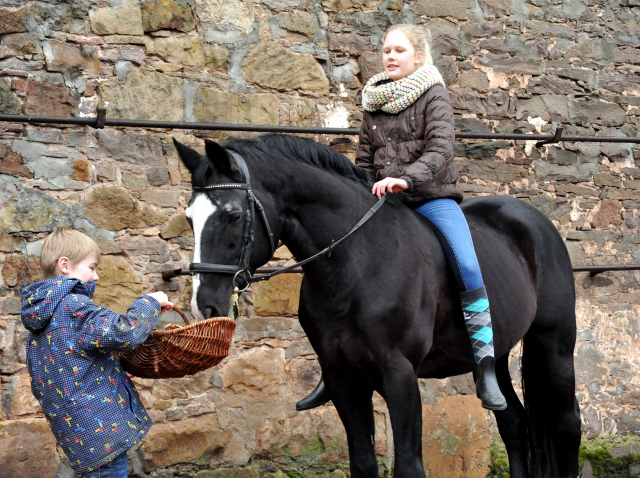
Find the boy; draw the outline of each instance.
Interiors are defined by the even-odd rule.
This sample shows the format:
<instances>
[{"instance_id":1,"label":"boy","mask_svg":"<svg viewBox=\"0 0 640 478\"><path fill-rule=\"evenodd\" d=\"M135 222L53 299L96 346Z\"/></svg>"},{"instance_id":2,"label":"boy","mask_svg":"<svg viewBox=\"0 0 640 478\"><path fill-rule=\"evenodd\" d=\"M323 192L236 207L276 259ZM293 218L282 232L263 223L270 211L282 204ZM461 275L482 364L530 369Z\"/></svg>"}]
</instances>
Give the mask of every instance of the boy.
<instances>
[{"instance_id":1,"label":"boy","mask_svg":"<svg viewBox=\"0 0 640 478\"><path fill-rule=\"evenodd\" d=\"M105 476L113 478L127 478L126 451L144 437L152 424L134 386L119 363L118 352L131 349L145 341L155 325L161 311L171 309L173 305L162 291L148 294L133 302L126 314L119 314L98 306L91 299L95 291L96 271L100 256L98 245L84 234L70 229L58 229L46 238L41 254L41 265L45 279L23 290L21 315L24 326L31 331L27 345L27 364L31 379L32 392L39 401L54 435L68 457L75 472L86 478Z\"/></svg>"}]
</instances>

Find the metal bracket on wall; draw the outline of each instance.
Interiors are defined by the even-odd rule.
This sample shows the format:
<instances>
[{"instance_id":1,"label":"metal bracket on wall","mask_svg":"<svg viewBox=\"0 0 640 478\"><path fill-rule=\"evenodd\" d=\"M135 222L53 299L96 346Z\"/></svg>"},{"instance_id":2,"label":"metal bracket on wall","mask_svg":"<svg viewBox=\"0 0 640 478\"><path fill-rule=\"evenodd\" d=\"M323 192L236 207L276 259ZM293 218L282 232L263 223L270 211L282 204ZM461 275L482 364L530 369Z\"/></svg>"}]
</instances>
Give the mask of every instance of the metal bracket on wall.
<instances>
[{"instance_id":1,"label":"metal bracket on wall","mask_svg":"<svg viewBox=\"0 0 640 478\"><path fill-rule=\"evenodd\" d=\"M95 124L95 128L98 129L103 129L105 125L106 121L106 108L98 108L97 110L97 114Z\"/></svg>"},{"instance_id":2,"label":"metal bracket on wall","mask_svg":"<svg viewBox=\"0 0 640 478\"><path fill-rule=\"evenodd\" d=\"M535 146L538 148L542 147L542 146L550 144L554 144L560 142L562 137L563 127L557 127L556 129L553 137L549 139L537 142Z\"/></svg>"}]
</instances>

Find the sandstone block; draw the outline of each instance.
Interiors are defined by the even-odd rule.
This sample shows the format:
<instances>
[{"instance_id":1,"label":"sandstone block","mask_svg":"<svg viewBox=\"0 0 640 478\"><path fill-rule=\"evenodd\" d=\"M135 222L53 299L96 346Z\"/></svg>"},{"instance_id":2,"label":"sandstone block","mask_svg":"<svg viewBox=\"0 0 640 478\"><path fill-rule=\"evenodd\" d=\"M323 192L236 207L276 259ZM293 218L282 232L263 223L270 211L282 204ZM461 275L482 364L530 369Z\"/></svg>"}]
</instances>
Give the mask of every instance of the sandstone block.
<instances>
[{"instance_id":1,"label":"sandstone block","mask_svg":"<svg viewBox=\"0 0 640 478\"><path fill-rule=\"evenodd\" d=\"M479 161L474 161L461 159L457 159L453 161L458 167L461 175L465 175L471 179L481 179L487 181L492 181L507 182L516 181L528 176L529 174L527 169L517 165L507 164L500 161L493 161L489 160Z\"/></svg>"},{"instance_id":2,"label":"sandstone block","mask_svg":"<svg viewBox=\"0 0 640 478\"><path fill-rule=\"evenodd\" d=\"M20 103L11 91L10 87L2 80L0 83L0 114L21 114L22 110Z\"/></svg>"},{"instance_id":3,"label":"sandstone block","mask_svg":"<svg viewBox=\"0 0 640 478\"><path fill-rule=\"evenodd\" d=\"M177 207L181 192L178 190L168 190L146 189L141 192L141 200L158 206L169 207Z\"/></svg>"},{"instance_id":4,"label":"sandstone block","mask_svg":"<svg viewBox=\"0 0 640 478\"><path fill-rule=\"evenodd\" d=\"M449 2L435 2L427 0L413 0L409 2L409 4L412 10L421 15L425 15L429 17L452 17L458 20L466 20L469 18L468 11L473 5L472 0L453 0Z\"/></svg>"},{"instance_id":5,"label":"sandstone block","mask_svg":"<svg viewBox=\"0 0 640 478\"><path fill-rule=\"evenodd\" d=\"M140 444L145 453L145 468L146 472L178 463L195 463L202 464L212 460L218 450L225 447L230 436L230 432L222 430L215 414L207 414L198 417L154 425Z\"/></svg>"},{"instance_id":6,"label":"sandstone block","mask_svg":"<svg viewBox=\"0 0 640 478\"><path fill-rule=\"evenodd\" d=\"M122 171L122 181L123 185L127 188L134 189L138 189L143 188L148 186L147 182L143 176L126 171Z\"/></svg>"},{"instance_id":7,"label":"sandstone block","mask_svg":"<svg viewBox=\"0 0 640 478\"><path fill-rule=\"evenodd\" d=\"M286 12L273 17L273 21L277 22L282 28L288 31L301 34L310 37L315 36L318 32L314 24L313 15L305 12L296 11L294 12Z\"/></svg>"},{"instance_id":8,"label":"sandstone block","mask_svg":"<svg viewBox=\"0 0 640 478\"><path fill-rule=\"evenodd\" d=\"M369 10L377 8L380 4L382 0L323 0L322 5L325 11L336 12L356 10Z\"/></svg>"},{"instance_id":9,"label":"sandstone block","mask_svg":"<svg viewBox=\"0 0 640 478\"><path fill-rule=\"evenodd\" d=\"M20 33L16 34L3 36L0 47L0 58L12 56L32 55L32 58L40 60L44 59L41 46L36 38L30 34L26 33Z\"/></svg>"},{"instance_id":10,"label":"sandstone block","mask_svg":"<svg viewBox=\"0 0 640 478\"><path fill-rule=\"evenodd\" d=\"M251 347L239 355L227 359L219 370L220 376L226 388L238 393L255 398L277 395L283 382L284 375L285 353L283 349L274 349L267 346Z\"/></svg>"},{"instance_id":11,"label":"sandstone block","mask_svg":"<svg viewBox=\"0 0 640 478\"><path fill-rule=\"evenodd\" d=\"M24 274L25 270L25 258L22 254L14 253L12 259L8 258L4 263L2 267L2 275L5 285L10 287L14 287L19 284L22 285L20 275L17 273ZM28 282L33 283L42 280L43 278L42 272L40 266L40 259L38 258L29 257L29 265L28 272L26 275ZM14 243L14 247L19 247L22 245L21 241L16 240Z\"/></svg>"},{"instance_id":12,"label":"sandstone block","mask_svg":"<svg viewBox=\"0 0 640 478\"><path fill-rule=\"evenodd\" d=\"M134 68L127 74L125 84L120 84L118 78L112 78L101 84L102 101L108 102L108 117L130 119L174 121L184 121L184 96L182 79L169 77L157 72Z\"/></svg>"},{"instance_id":13,"label":"sandstone block","mask_svg":"<svg viewBox=\"0 0 640 478\"><path fill-rule=\"evenodd\" d=\"M571 121L580 124L585 124L592 123L607 126L618 126L624 124L626 120L626 116L625 112L619 105L612 103L607 103L599 100L577 99L569 102L569 112L571 117Z\"/></svg>"},{"instance_id":14,"label":"sandstone block","mask_svg":"<svg viewBox=\"0 0 640 478\"><path fill-rule=\"evenodd\" d=\"M423 438L422 442L425 470L435 476L462 476L470 478L484 478L488 472L489 462L489 446L491 438L486 416L477 399L474 395L457 395L449 397L438 398L434 406L423 405Z\"/></svg>"},{"instance_id":15,"label":"sandstone block","mask_svg":"<svg viewBox=\"0 0 640 478\"><path fill-rule=\"evenodd\" d=\"M0 24L0 35L23 32L27 30L27 20L29 15L33 9L33 5L31 4L16 9L4 8L0 8L0 18L2 18L2 22Z\"/></svg>"},{"instance_id":16,"label":"sandstone block","mask_svg":"<svg viewBox=\"0 0 640 478\"><path fill-rule=\"evenodd\" d=\"M92 31L99 35L119 34L128 35L143 35L144 31L142 24L142 17L140 5L138 0L123 0L122 2L111 7L105 7L96 9L89 11L89 15Z\"/></svg>"},{"instance_id":17,"label":"sandstone block","mask_svg":"<svg viewBox=\"0 0 640 478\"><path fill-rule=\"evenodd\" d=\"M181 214L174 217L162 228L160 232L160 236L165 239L168 239L181 236L186 236L193 237L193 231L190 226L186 219L185 214Z\"/></svg>"},{"instance_id":18,"label":"sandstone block","mask_svg":"<svg viewBox=\"0 0 640 478\"><path fill-rule=\"evenodd\" d=\"M53 478L58 468L59 460L56 451L56 440L47 423L45 418L31 418L22 420L10 420L0 422L0 467L4 476L11 477L30 477Z\"/></svg>"},{"instance_id":19,"label":"sandstone block","mask_svg":"<svg viewBox=\"0 0 640 478\"><path fill-rule=\"evenodd\" d=\"M156 55L169 63L191 66L200 66L218 69L226 69L227 62L230 56L230 52L225 48L217 44L208 44L198 38L188 37L172 38L159 38L147 43L148 53Z\"/></svg>"},{"instance_id":20,"label":"sandstone block","mask_svg":"<svg viewBox=\"0 0 640 478\"><path fill-rule=\"evenodd\" d=\"M123 132L119 130L100 130L95 134L98 140L101 148L108 157L118 160L138 165L154 166L161 162L163 157L161 140L155 136L136 133Z\"/></svg>"},{"instance_id":21,"label":"sandstone block","mask_svg":"<svg viewBox=\"0 0 640 478\"><path fill-rule=\"evenodd\" d=\"M146 228L164 223L168 218L163 214L154 210L140 202L134 200L123 190L114 186L103 186L92 190L85 198L84 205L86 217L93 219L99 227L115 231L128 228Z\"/></svg>"},{"instance_id":22,"label":"sandstone block","mask_svg":"<svg viewBox=\"0 0 640 478\"><path fill-rule=\"evenodd\" d=\"M73 162L73 172L71 176L73 180L86 182L90 182L90 162L85 159L78 159Z\"/></svg>"},{"instance_id":23,"label":"sandstone block","mask_svg":"<svg viewBox=\"0 0 640 478\"><path fill-rule=\"evenodd\" d=\"M195 5L197 14L201 21L207 24L212 24L218 26L224 26L224 30L229 31L241 32L248 35L253 29L255 18L253 6L251 2L247 0L196 0Z\"/></svg>"},{"instance_id":24,"label":"sandstone block","mask_svg":"<svg viewBox=\"0 0 640 478\"><path fill-rule=\"evenodd\" d=\"M28 231L37 232L51 232L57 227L71 227L76 216L75 212L63 202L48 195L30 188L25 188L0 208L0 233Z\"/></svg>"},{"instance_id":25,"label":"sandstone block","mask_svg":"<svg viewBox=\"0 0 640 478\"><path fill-rule=\"evenodd\" d=\"M605 200L600 203L600 209L591 221L592 228L605 228L611 225L615 227L619 226L623 221L621 214L620 205L619 201Z\"/></svg>"},{"instance_id":26,"label":"sandstone block","mask_svg":"<svg viewBox=\"0 0 640 478\"><path fill-rule=\"evenodd\" d=\"M378 53L366 51L364 51L358 59L361 71L362 79L365 83L374 75L381 71L381 57Z\"/></svg>"},{"instance_id":27,"label":"sandstone block","mask_svg":"<svg viewBox=\"0 0 640 478\"><path fill-rule=\"evenodd\" d=\"M484 115L485 111L478 93L468 88L452 88L450 92L452 106L456 112L465 113L474 113L480 115Z\"/></svg>"},{"instance_id":28,"label":"sandstone block","mask_svg":"<svg viewBox=\"0 0 640 478\"><path fill-rule=\"evenodd\" d=\"M135 236L124 236L119 245L128 257L143 255L163 255L168 253L168 246L167 242L157 237Z\"/></svg>"},{"instance_id":29,"label":"sandstone block","mask_svg":"<svg viewBox=\"0 0 640 478\"><path fill-rule=\"evenodd\" d=\"M72 68L77 68L85 71L91 74L98 74L100 66L100 59L96 57L94 58L82 54L84 50L76 46L59 41L52 40L44 44L43 49L48 71L63 72Z\"/></svg>"},{"instance_id":30,"label":"sandstone block","mask_svg":"<svg viewBox=\"0 0 640 478\"><path fill-rule=\"evenodd\" d=\"M141 279L128 262L123 257L119 256L106 255L101 257L97 272L100 279L96 286L96 290L93 300L98 304L119 313L124 313L135 299L136 300L143 292L143 287L141 283Z\"/></svg>"},{"instance_id":31,"label":"sandstone block","mask_svg":"<svg viewBox=\"0 0 640 478\"><path fill-rule=\"evenodd\" d=\"M487 75L482 70L472 69L461 72L459 76L459 81L460 87L466 88L470 88L476 90L483 90L489 86L489 81Z\"/></svg>"},{"instance_id":32,"label":"sandstone block","mask_svg":"<svg viewBox=\"0 0 640 478\"><path fill-rule=\"evenodd\" d=\"M0 174L7 174L29 178L33 178L34 175L24 162L23 157L19 154L13 152L9 146L4 144L0 144ZM6 113L9 114L17 114L15 113ZM2 111L1 106L0 107L0 111ZM0 90L2 90L1 85Z\"/></svg>"},{"instance_id":33,"label":"sandstone block","mask_svg":"<svg viewBox=\"0 0 640 478\"><path fill-rule=\"evenodd\" d=\"M278 110L275 106L277 102L276 97L270 94L257 93L240 95L206 89L200 89L196 95L194 109L194 115L198 121L220 123L253 124L279 124ZM185 179L191 180L185 170Z\"/></svg>"},{"instance_id":34,"label":"sandstone block","mask_svg":"<svg viewBox=\"0 0 640 478\"><path fill-rule=\"evenodd\" d=\"M61 76L57 77L50 76L50 77L37 78L29 79L27 89L27 99L23 109L25 114L48 116L71 116L74 105L74 99L64 85Z\"/></svg>"},{"instance_id":35,"label":"sandstone block","mask_svg":"<svg viewBox=\"0 0 640 478\"><path fill-rule=\"evenodd\" d=\"M185 32L192 31L195 27L195 22L191 8L188 4L177 4L172 0L161 0L157 1L147 1L141 5L141 13L144 32L150 32L167 29Z\"/></svg>"},{"instance_id":36,"label":"sandstone block","mask_svg":"<svg viewBox=\"0 0 640 478\"><path fill-rule=\"evenodd\" d=\"M15 418L26 415L30 415L43 411L38 401L31 391L31 381L28 373L19 373L11 377L12 396L12 400L10 408L10 413L13 418Z\"/></svg>"},{"instance_id":37,"label":"sandstone block","mask_svg":"<svg viewBox=\"0 0 640 478\"><path fill-rule=\"evenodd\" d=\"M300 286L302 278L300 274L285 274L273 277L270 281L261 282L256 285L254 291L254 301L255 313L260 316L266 317L273 316L290 316L297 315L299 303Z\"/></svg>"},{"instance_id":38,"label":"sandstone block","mask_svg":"<svg viewBox=\"0 0 640 478\"><path fill-rule=\"evenodd\" d=\"M309 90L324 94L328 93L329 81L319 63L310 55L302 55L290 53L277 42L262 42L255 45L251 45L242 65L245 78L249 81L258 85L283 91L302 90ZM270 65L273 67L266 69L263 65Z\"/></svg>"},{"instance_id":39,"label":"sandstone block","mask_svg":"<svg viewBox=\"0 0 640 478\"><path fill-rule=\"evenodd\" d=\"M614 176L609 173L596 173L593 177L595 185L600 186L608 186L618 188L621 186L621 180L618 176Z\"/></svg>"},{"instance_id":40,"label":"sandstone block","mask_svg":"<svg viewBox=\"0 0 640 478\"><path fill-rule=\"evenodd\" d=\"M147 180L150 186L160 186L165 184L169 184L171 179L169 171L166 167L152 167L146 169Z\"/></svg>"}]
</instances>

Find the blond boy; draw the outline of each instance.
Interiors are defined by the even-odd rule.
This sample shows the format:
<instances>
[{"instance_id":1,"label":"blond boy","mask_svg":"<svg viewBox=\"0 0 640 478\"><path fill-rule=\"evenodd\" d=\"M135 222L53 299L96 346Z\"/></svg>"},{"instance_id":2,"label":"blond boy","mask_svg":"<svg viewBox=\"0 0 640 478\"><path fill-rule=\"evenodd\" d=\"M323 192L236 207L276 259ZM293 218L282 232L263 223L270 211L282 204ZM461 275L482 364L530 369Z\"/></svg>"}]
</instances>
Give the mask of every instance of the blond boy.
<instances>
[{"instance_id":1,"label":"blond boy","mask_svg":"<svg viewBox=\"0 0 640 478\"><path fill-rule=\"evenodd\" d=\"M95 242L81 232L60 228L47 237L41 251L41 265L45 279L23 290L21 315L24 326L31 331L27 345L27 364L31 379L32 392L39 401L53 433L69 459L75 472L86 478L104 476L112 478L127 478L126 451L141 440L152 424L135 387L119 363L118 352L134 348L146 340L155 325L160 313L174 307L163 292L148 293L134 301L125 314L116 313L93 302L100 252Z\"/></svg>"}]
</instances>

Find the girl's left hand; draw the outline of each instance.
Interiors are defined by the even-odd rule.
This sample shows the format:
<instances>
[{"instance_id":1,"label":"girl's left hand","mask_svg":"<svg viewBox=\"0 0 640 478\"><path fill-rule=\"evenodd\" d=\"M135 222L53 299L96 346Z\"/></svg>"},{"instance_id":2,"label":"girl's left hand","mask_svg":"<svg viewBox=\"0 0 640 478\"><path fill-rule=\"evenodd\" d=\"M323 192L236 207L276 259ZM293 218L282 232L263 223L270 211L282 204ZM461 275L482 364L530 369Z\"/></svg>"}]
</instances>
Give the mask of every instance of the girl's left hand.
<instances>
[{"instance_id":1,"label":"girl's left hand","mask_svg":"<svg viewBox=\"0 0 640 478\"><path fill-rule=\"evenodd\" d=\"M380 199L383 194L387 193L396 193L408 189L408 185L406 181L402 179L389 177L377 182L373 185L372 192L375 195Z\"/></svg>"}]
</instances>

